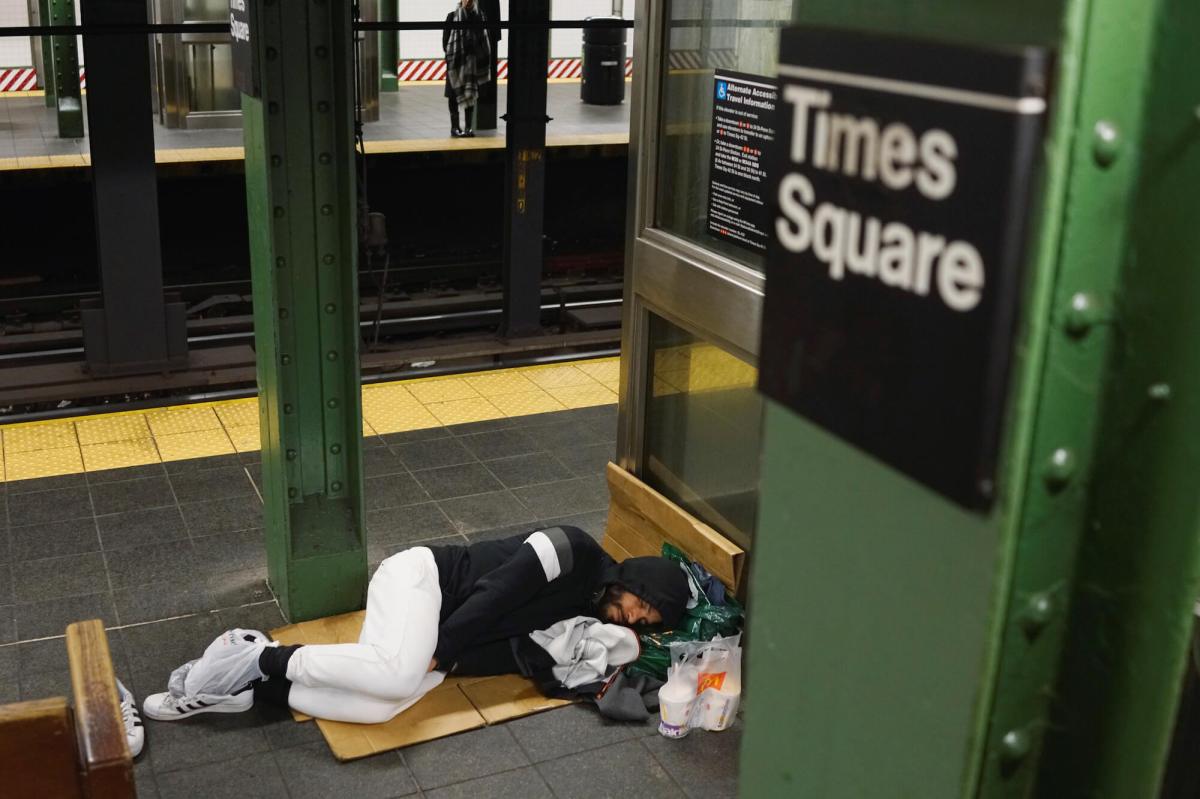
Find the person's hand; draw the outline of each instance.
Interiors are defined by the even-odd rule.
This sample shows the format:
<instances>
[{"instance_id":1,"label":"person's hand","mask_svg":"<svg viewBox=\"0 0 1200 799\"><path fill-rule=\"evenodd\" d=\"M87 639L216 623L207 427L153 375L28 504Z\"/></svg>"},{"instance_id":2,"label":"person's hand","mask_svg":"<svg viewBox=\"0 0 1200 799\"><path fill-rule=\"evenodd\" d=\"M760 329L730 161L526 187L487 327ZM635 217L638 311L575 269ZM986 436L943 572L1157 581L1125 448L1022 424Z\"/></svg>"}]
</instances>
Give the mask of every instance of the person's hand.
<instances>
[{"instance_id":1,"label":"person's hand","mask_svg":"<svg viewBox=\"0 0 1200 799\"><path fill-rule=\"evenodd\" d=\"M438 663L436 657L431 659L427 672L431 672L437 669Z\"/></svg>"}]
</instances>

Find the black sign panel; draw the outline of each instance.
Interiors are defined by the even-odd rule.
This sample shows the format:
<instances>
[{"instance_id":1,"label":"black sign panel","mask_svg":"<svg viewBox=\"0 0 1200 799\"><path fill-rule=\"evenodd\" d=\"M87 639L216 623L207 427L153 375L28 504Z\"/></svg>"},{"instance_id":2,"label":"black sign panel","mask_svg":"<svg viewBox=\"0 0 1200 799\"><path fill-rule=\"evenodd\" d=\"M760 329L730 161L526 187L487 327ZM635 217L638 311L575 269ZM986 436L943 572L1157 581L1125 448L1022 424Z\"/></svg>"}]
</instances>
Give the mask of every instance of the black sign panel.
<instances>
[{"instance_id":1,"label":"black sign panel","mask_svg":"<svg viewBox=\"0 0 1200 799\"><path fill-rule=\"evenodd\" d=\"M775 138L774 123L777 101L777 89L773 78L717 70L714 77L711 166L708 205L708 230L714 236L758 252L766 251L769 237L769 216L766 193L768 180L762 162Z\"/></svg>"},{"instance_id":2,"label":"black sign panel","mask_svg":"<svg viewBox=\"0 0 1200 799\"><path fill-rule=\"evenodd\" d=\"M1024 255L1032 171L1042 136L1048 56L1037 48L996 51L838 31L798 28L785 31L781 40L778 135L768 159L771 215L759 387L765 394L963 506L986 511L991 505Z\"/></svg>"},{"instance_id":3,"label":"black sign panel","mask_svg":"<svg viewBox=\"0 0 1200 799\"><path fill-rule=\"evenodd\" d=\"M257 59L254 54L255 44L252 40L251 7L252 0L229 0L229 17L232 40L232 53L234 84L242 93L255 97L260 97L260 88Z\"/></svg>"}]
</instances>

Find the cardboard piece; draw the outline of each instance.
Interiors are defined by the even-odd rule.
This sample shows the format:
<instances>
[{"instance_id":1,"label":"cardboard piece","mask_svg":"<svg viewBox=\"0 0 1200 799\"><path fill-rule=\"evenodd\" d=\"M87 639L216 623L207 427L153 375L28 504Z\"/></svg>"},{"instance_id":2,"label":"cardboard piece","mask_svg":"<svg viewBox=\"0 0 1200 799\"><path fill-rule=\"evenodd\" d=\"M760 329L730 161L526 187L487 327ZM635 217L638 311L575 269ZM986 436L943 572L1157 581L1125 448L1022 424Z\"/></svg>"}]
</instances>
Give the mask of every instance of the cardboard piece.
<instances>
[{"instance_id":1,"label":"cardboard piece","mask_svg":"<svg viewBox=\"0 0 1200 799\"><path fill-rule=\"evenodd\" d=\"M541 694L531 680L514 675L494 677L461 684L460 688L488 725L570 704L570 700L548 698Z\"/></svg>"},{"instance_id":2,"label":"cardboard piece","mask_svg":"<svg viewBox=\"0 0 1200 799\"><path fill-rule=\"evenodd\" d=\"M609 463L607 469L610 503L606 534L602 545L617 561L632 556L659 555L664 541L671 543L703 566L734 592L739 588L745 556L744 550L617 465Z\"/></svg>"},{"instance_id":3,"label":"cardboard piece","mask_svg":"<svg viewBox=\"0 0 1200 799\"><path fill-rule=\"evenodd\" d=\"M570 704L570 700L550 699L542 696L531 681L517 674L491 677L450 677L412 706L390 721L382 724L367 725L316 719L316 723L335 757L340 761L352 760ZM271 631L272 638L286 644L324 644L356 642L365 616L363 610L286 626ZM311 717L292 711L297 722L311 721Z\"/></svg>"}]
</instances>

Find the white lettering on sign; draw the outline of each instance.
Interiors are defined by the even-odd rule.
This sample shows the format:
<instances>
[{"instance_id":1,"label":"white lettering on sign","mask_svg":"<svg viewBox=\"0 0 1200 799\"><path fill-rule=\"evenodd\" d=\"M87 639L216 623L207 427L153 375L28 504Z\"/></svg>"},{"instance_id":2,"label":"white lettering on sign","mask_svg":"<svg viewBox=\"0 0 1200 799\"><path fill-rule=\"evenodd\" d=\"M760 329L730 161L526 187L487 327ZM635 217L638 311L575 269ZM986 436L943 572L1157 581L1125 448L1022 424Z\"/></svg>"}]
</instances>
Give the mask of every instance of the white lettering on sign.
<instances>
[{"instance_id":1,"label":"white lettering on sign","mask_svg":"<svg viewBox=\"0 0 1200 799\"><path fill-rule=\"evenodd\" d=\"M924 231L915 231L901 222L878 219L828 202L818 202L811 180L798 171L785 175L778 186L780 215L776 221L776 234L781 244L792 253L810 252L827 267L829 278L839 281L849 274L878 279L881 283L922 297L935 292L946 307L959 312L972 311L982 300L986 272L982 256L973 244ZM879 184L897 193L913 187L928 200L943 201L952 196L958 181L956 165L958 146L951 133L935 127L918 134L905 123L830 111L832 92L795 84L784 87L783 99L792 106L793 129L789 151L792 163Z\"/></svg>"},{"instance_id":2,"label":"white lettering on sign","mask_svg":"<svg viewBox=\"0 0 1200 799\"><path fill-rule=\"evenodd\" d=\"M966 312L976 307L982 298L985 271L982 256L971 243L958 240L947 242L945 237L912 229L901 222L887 222L826 202L817 205L814 189L808 177L794 171L781 179L778 198L781 215L776 221L776 236L789 252L800 253L810 250L827 268L830 279L842 280L847 273L878 279L885 285L926 297L935 284L941 301L952 310Z\"/></svg>"},{"instance_id":3,"label":"white lettering on sign","mask_svg":"<svg viewBox=\"0 0 1200 799\"><path fill-rule=\"evenodd\" d=\"M230 0L230 30L233 40L250 43L250 27L247 21L238 20L233 13L235 11L245 11L245 0Z\"/></svg>"}]
</instances>

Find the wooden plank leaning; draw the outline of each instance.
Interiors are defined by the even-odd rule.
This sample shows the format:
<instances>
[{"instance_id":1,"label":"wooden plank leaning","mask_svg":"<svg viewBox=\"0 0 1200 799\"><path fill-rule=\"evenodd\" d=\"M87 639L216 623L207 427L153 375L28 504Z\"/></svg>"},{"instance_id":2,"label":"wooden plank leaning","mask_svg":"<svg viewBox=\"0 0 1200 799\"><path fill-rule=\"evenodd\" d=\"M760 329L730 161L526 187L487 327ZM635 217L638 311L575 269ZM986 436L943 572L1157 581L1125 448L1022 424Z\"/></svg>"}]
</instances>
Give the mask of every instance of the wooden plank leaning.
<instances>
[{"instance_id":1,"label":"wooden plank leaning","mask_svg":"<svg viewBox=\"0 0 1200 799\"><path fill-rule=\"evenodd\" d=\"M85 795L94 799L122 799L136 796L131 757L126 739L110 652L103 624L99 619L69 624L66 633L66 643L75 707L76 734Z\"/></svg>"}]
</instances>

